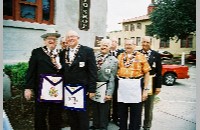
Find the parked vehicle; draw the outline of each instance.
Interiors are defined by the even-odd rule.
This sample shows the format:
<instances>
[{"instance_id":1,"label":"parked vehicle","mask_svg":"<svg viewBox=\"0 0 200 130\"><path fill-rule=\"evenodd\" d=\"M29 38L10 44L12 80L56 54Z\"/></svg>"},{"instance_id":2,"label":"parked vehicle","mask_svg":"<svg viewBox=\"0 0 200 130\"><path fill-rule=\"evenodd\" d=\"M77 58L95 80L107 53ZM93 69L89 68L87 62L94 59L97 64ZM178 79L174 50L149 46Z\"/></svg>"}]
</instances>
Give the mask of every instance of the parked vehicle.
<instances>
[{"instance_id":1,"label":"parked vehicle","mask_svg":"<svg viewBox=\"0 0 200 130\"><path fill-rule=\"evenodd\" d=\"M189 74L188 73L189 69L188 66L182 65L178 65L172 64L174 65L168 64L163 64L162 66L162 70L163 84L167 85L168 86L173 86L177 78L178 79L184 79L189 78Z\"/></svg>"},{"instance_id":2,"label":"parked vehicle","mask_svg":"<svg viewBox=\"0 0 200 130\"><path fill-rule=\"evenodd\" d=\"M195 62L196 64L196 51L190 51L189 55L186 55L186 61L191 62Z\"/></svg>"},{"instance_id":3,"label":"parked vehicle","mask_svg":"<svg viewBox=\"0 0 200 130\"><path fill-rule=\"evenodd\" d=\"M171 60L173 58L173 54L168 51L159 50L158 52L160 55L162 60Z\"/></svg>"}]
</instances>

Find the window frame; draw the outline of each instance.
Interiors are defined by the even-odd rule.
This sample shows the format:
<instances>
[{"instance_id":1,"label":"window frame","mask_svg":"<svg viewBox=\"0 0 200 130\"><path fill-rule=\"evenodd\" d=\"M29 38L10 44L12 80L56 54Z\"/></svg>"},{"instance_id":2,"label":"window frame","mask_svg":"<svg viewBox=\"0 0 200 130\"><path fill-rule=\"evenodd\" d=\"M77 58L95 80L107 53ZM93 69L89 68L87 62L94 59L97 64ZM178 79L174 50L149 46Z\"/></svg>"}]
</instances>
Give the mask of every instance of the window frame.
<instances>
[{"instance_id":1,"label":"window frame","mask_svg":"<svg viewBox=\"0 0 200 130\"><path fill-rule=\"evenodd\" d=\"M165 41L161 39L160 40L160 45L159 43L160 48L169 48L170 46L170 40ZM162 42L163 46L161 44Z\"/></svg>"},{"instance_id":2,"label":"window frame","mask_svg":"<svg viewBox=\"0 0 200 130\"><path fill-rule=\"evenodd\" d=\"M142 29L142 25L139 21L139 23L137 23L137 29Z\"/></svg>"},{"instance_id":3,"label":"window frame","mask_svg":"<svg viewBox=\"0 0 200 130\"><path fill-rule=\"evenodd\" d=\"M18 21L29 22L33 23L34 22L42 24L54 24L54 2L55 4L54 0L49 0L50 4L49 20L47 21L48 20L43 20L43 15L42 0L36 0L34 4L34 2L30 2L19 0L12 0L12 14L13 14L12 16L4 15L3 14L3 19L6 20L11 20ZM30 6L35 7L35 19L24 18L20 17L20 6L22 5L26 5Z\"/></svg>"},{"instance_id":4,"label":"window frame","mask_svg":"<svg viewBox=\"0 0 200 130\"><path fill-rule=\"evenodd\" d=\"M136 46L139 46L141 43L141 37L136 37Z\"/></svg>"},{"instance_id":5,"label":"window frame","mask_svg":"<svg viewBox=\"0 0 200 130\"><path fill-rule=\"evenodd\" d=\"M124 31L129 31L129 25L127 24L125 25L124 26Z\"/></svg>"},{"instance_id":6,"label":"window frame","mask_svg":"<svg viewBox=\"0 0 200 130\"><path fill-rule=\"evenodd\" d=\"M194 36L190 35L184 39L181 39L180 44L180 48L192 48L193 46L193 37ZM186 42L184 43L185 45L184 47L183 44L184 40ZM190 41L190 39L191 39L191 40ZM190 42L191 42L192 43L190 43ZM191 47L190 45L191 44Z\"/></svg>"},{"instance_id":7,"label":"window frame","mask_svg":"<svg viewBox=\"0 0 200 130\"><path fill-rule=\"evenodd\" d=\"M135 31L135 24L130 24L130 31Z\"/></svg>"}]
</instances>

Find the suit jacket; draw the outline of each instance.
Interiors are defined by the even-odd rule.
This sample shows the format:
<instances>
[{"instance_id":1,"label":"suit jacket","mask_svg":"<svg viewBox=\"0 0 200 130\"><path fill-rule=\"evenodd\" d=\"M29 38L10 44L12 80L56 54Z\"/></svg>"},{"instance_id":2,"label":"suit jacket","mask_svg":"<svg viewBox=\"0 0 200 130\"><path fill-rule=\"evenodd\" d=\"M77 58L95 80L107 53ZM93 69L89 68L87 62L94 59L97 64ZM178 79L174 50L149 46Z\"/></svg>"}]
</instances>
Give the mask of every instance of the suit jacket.
<instances>
[{"instance_id":1,"label":"suit jacket","mask_svg":"<svg viewBox=\"0 0 200 130\"><path fill-rule=\"evenodd\" d=\"M88 46L83 46L81 45L77 54L72 64L70 65L66 63L65 62L65 52L70 50L65 50L62 52L61 59L61 63L63 67L64 83L65 84L69 84L67 83L74 84L81 84L85 86L86 87L86 91L90 92L95 93L96 88L97 72L96 62L94 53L92 48L86 47Z\"/></svg>"},{"instance_id":2,"label":"suit jacket","mask_svg":"<svg viewBox=\"0 0 200 130\"><path fill-rule=\"evenodd\" d=\"M116 57L117 58L119 54L124 52L124 50L122 49L119 49L115 50L115 55L112 54L110 50L110 55L112 55Z\"/></svg>"},{"instance_id":3,"label":"suit jacket","mask_svg":"<svg viewBox=\"0 0 200 130\"><path fill-rule=\"evenodd\" d=\"M97 77L99 78L97 78L99 82L108 82L107 86L106 95L108 95L112 96L115 88L115 78L117 71L118 64L118 60L113 56L111 56L109 55L105 60L101 67L101 69L97 71ZM97 56L99 54L96 54L96 58Z\"/></svg>"},{"instance_id":4,"label":"suit jacket","mask_svg":"<svg viewBox=\"0 0 200 130\"><path fill-rule=\"evenodd\" d=\"M40 74L60 74L60 71L57 71L56 67L54 65L51 61L51 58L43 51L42 47L41 47L33 50L29 61L29 65L26 77L25 89L32 89L34 90L36 95L38 94L39 85L40 79Z\"/></svg>"},{"instance_id":5,"label":"suit jacket","mask_svg":"<svg viewBox=\"0 0 200 130\"><path fill-rule=\"evenodd\" d=\"M148 57L148 62L151 67L150 74L150 75L154 75L155 73L155 78L153 80L153 85L154 93L156 88L161 88L162 82L162 69L161 58L159 53L153 50L150 50L150 53ZM145 51L140 50L140 52L144 53L143 52Z\"/></svg>"}]
</instances>

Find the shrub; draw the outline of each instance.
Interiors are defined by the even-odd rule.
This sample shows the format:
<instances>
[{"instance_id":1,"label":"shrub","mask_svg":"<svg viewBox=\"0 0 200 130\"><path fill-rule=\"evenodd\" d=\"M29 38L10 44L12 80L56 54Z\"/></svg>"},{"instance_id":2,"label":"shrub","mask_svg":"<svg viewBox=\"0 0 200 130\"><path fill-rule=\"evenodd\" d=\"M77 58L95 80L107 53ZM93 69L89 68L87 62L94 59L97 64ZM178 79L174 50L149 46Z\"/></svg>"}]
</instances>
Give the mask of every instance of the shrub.
<instances>
[{"instance_id":1,"label":"shrub","mask_svg":"<svg viewBox=\"0 0 200 130\"><path fill-rule=\"evenodd\" d=\"M24 86L25 82L25 78L28 67L28 63L22 62L12 65L6 65L4 66L4 70L5 74L6 74L10 77L11 83L11 85L16 87L21 88Z\"/></svg>"}]
</instances>

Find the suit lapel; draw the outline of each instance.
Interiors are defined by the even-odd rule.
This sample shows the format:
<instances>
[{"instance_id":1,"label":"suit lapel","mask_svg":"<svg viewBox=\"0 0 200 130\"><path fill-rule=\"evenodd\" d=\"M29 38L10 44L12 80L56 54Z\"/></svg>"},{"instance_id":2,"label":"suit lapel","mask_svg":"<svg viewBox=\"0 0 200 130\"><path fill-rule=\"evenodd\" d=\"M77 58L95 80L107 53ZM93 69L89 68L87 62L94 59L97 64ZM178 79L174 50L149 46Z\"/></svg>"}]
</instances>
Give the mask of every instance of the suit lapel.
<instances>
[{"instance_id":1,"label":"suit lapel","mask_svg":"<svg viewBox=\"0 0 200 130\"><path fill-rule=\"evenodd\" d=\"M41 54L44 56L43 61L50 65L50 66L54 67L54 65L51 61L51 59L42 49L41 47Z\"/></svg>"}]
</instances>

